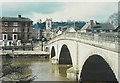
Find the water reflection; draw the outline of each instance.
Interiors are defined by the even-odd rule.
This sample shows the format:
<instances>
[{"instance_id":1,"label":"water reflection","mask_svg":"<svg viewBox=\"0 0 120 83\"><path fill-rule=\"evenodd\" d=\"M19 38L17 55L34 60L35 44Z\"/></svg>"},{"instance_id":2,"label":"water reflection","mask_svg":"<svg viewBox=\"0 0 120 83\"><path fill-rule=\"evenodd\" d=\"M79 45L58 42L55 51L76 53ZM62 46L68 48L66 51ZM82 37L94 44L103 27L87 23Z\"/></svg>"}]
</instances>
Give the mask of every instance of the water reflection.
<instances>
[{"instance_id":1,"label":"water reflection","mask_svg":"<svg viewBox=\"0 0 120 83\"><path fill-rule=\"evenodd\" d=\"M3 58L3 63L6 64L8 62L13 65L13 64L16 65L22 66L24 68L20 71L22 71L22 74L14 74L13 78L18 77L30 76L32 77L36 76L35 77L34 81L71 81L67 79L66 76L66 70L72 66L64 65L52 65L50 61L48 60L50 59L39 58L35 57L37 58L30 58L26 57L26 58L19 57L19 58L10 59L9 57L9 59Z\"/></svg>"},{"instance_id":2,"label":"water reflection","mask_svg":"<svg viewBox=\"0 0 120 83\"><path fill-rule=\"evenodd\" d=\"M51 65L51 73L56 76L66 77L67 75L66 70L70 68L71 67L73 66L69 65Z\"/></svg>"},{"instance_id":3,"label":"water reflection","mask_svg":"<svg viewBox=\"0 0 120 83\"><path fill-rule=\"evenodd\" d=\"M31 69L29 68L29 64L23 63L21 63L16 59L3 57L2 60L2 81L21 81L26 80L26 81L30 80L32 73Z\"/></svg>"},{"instance_id":4,"label":"water reflection","mask_svg":"<svg viewBox=\"0 0 120 83\"><path fill-rule=\"evenodd\" d=\"M13 80L22 79L28 76L33 77L35 77L34 81L41 81L43 82L41 83L45 83L42 81L52 81L51 83L53 83L54 80L55 82L56 83L63 83L64 80L64 83L80 83L78 82L71 82L71 80L67 79L66 76L66 70L71 67L73 66L69 65L52 65L50 61L48 60L50 59L39 58L35 57L37 58L31 58L25 57L27 58L23 57L23 58L21 57L17 58L13 58L15 59L9 58L3 58L3 69L1 70L4 70L4 65L13 65L11 66L13 71L15 66L16 68L16 66L21 68L19 72L20 73L14 73L6 75L5 77L8 77L4 79L8 81L15 79ZM94 83L92 82L88 81L90 82L81 82L84 83ZM104 82L93 82L96 83L106 83ZM3 72L6 73L6 71ZM63 81L61 82L58 81Z\"/></svg>"}]
</instances>

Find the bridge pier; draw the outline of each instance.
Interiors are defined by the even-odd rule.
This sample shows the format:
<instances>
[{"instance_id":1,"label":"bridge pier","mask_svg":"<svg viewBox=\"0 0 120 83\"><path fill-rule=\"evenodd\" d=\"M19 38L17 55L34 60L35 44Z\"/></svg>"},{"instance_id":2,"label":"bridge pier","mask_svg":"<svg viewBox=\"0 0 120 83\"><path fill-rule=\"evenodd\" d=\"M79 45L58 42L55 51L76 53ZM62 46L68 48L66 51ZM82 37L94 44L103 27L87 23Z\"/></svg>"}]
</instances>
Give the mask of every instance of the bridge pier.
<instances>
[{"instance_id":1,"label":"bridge pier","mask_svg":"<svg viewBox=\"0 0 120 83\"><path fill-rule=\"evenodd\" d=\"M58 63L58 58L56 57L55 57L51 58L52 65L53 64L58 64L59 62Z\"/></svg>"},{"instance_id":2,"label":"bridge pier","mask_svg":"<svg viewBox=\"0 0 120 83\"><path fill-rule=\"evenodd\" d=\"M66 74L67 72L67 78L72 80L73 81L78 81L78 78L79 70L76 70L76 68L72 67L68 69L67 68Z\"/></svg>"}]
</instances>

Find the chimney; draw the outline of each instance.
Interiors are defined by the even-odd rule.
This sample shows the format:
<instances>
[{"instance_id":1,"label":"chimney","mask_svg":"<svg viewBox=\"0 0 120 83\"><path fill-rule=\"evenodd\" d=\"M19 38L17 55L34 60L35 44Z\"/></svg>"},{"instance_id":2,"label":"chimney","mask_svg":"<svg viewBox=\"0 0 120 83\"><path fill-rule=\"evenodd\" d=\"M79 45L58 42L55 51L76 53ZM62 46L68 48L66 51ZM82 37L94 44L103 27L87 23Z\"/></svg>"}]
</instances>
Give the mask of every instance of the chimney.
<instances>
[{"instance_id":1,"label":"chimney","mask_svg":"<svg viewBox=\"0 0 120 83\"><path fill-rule=\"evenodd\" d=\"M21 15L18 15L18 18L21 18Z\"/></svg>"},{"instance_id":2,"label":"chimney","mask_svg":"<svg viewBox=\"0 0 120 83\"><path fill-rule=\"evenodd\" d=\"M90 20L90 28L93 28L95 24L94 21L95 20Z\"/></svg>"}]
</instances>

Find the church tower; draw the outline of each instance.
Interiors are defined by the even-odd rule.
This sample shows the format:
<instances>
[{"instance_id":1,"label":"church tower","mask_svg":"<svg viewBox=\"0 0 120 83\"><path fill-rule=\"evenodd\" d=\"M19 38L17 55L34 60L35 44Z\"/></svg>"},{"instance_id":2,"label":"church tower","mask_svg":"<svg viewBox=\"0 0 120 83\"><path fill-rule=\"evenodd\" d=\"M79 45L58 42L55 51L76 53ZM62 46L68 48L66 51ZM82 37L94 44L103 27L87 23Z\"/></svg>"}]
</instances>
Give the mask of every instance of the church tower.
<instances>
[{"instance_id":1,"label":"church tower","mask_svg":"<svg viewBox=\"0 0 120 83\"><path fill-rule=\"evenodd\" d=\"M48 30L52 28L52 19L46 19L46 30Z\"/></svg>"}]
</instances>

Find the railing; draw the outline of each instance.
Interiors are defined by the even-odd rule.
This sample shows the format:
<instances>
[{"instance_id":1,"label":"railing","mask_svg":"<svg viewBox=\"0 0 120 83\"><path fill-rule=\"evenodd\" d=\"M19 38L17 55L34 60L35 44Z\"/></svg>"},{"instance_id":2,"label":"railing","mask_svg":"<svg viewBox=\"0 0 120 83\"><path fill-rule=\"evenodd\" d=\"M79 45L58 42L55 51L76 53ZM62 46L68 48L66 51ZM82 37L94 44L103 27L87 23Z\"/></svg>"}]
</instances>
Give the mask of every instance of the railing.
<instances>
[{"instance_id":1,"label":"railing","mask_svg":"<svg viewBox=\"0 0 120 83\"><path fill-rule=\"evenodd\" d=\"M75 32L77 33L73 32L74 33L70 32L66 32L68 33L64 33L55 37L47 43L49 44L55 42L59 40L64 40L62 39L66 40L70 40L77 41L88 44L93 45L97 47L103 48L117 52L120 51L118 49L120 45L119 43L120 41L120 37L119 33L87 33Z\"/></svg>"}]
</instances>

